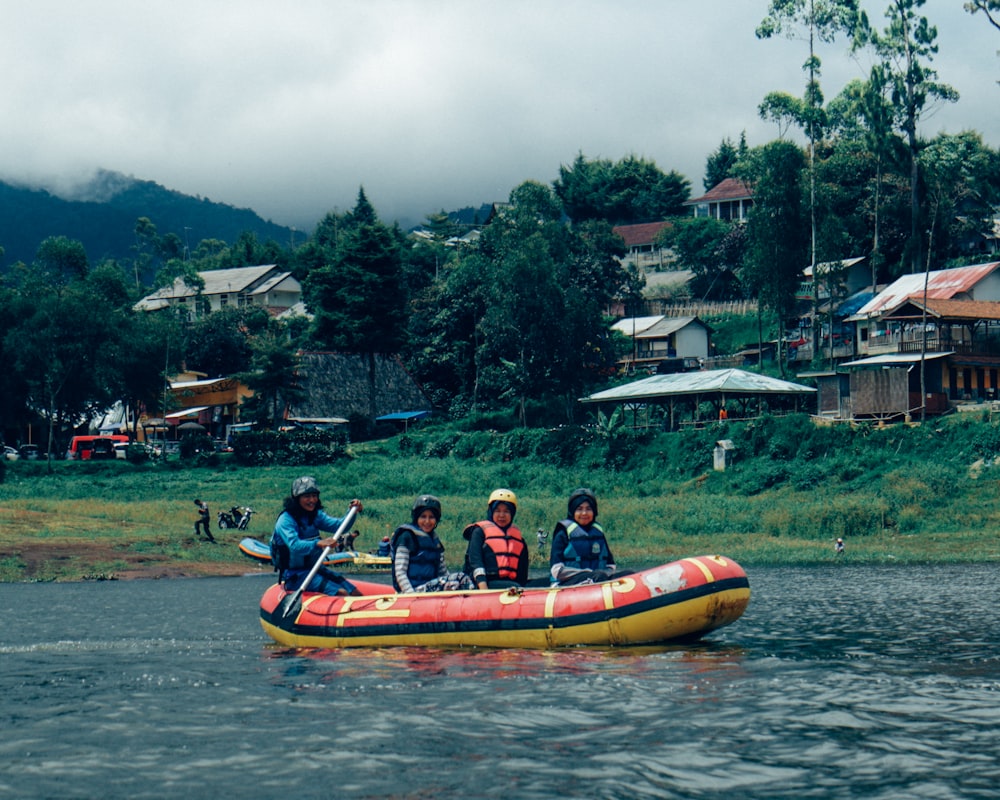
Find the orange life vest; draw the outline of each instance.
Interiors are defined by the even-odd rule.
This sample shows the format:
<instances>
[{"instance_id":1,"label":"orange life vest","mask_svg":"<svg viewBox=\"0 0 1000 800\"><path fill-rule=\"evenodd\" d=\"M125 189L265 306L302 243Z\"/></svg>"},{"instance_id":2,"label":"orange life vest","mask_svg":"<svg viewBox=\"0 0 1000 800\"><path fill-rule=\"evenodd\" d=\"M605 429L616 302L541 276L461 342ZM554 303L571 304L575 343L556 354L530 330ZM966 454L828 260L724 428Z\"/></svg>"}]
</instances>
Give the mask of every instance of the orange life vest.
<instances>
[{"instance_id":1,"label":"orange life vest","mask_svg":"<svg viewBox=\"0 0 1000 800\"><path fill-rule=\"evenodd\" d=\"M516 581L518 577L518 569L522 555L526 550L526 545L519 529L512 525L507 529L506 534L501 528L491 521L482 521L476 524L483 530L485 539L484 543L495 555L498 567L498 576L503 579Z\"/></svg>"}]
</instances>

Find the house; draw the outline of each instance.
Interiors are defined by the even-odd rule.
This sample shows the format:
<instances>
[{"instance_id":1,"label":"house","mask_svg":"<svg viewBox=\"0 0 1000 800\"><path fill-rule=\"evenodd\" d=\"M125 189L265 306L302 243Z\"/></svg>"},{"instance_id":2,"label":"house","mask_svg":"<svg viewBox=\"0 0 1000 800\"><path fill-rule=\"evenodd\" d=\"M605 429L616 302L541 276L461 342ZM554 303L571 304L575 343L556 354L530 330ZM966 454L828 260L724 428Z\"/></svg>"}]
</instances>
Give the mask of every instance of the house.
<instances>
[{"instance_id":1,"label":"house","mask_svg":"<svg viewBox=\"0 0 1000 800\"><path fill-rule=\"evenodd\" d=\"M708 217L726 221L745 222L753 202L753 194L746 184L736 178L726 178L700 197L686 201L683 205L691 207L693 216L698 217Z\"/></svg>"},{"instance_id":2,"label":"house","mask_svg":"<svg viewBox=\"0 0 1000 800\"><path fill-rule=\"evenodd\" d=\"M631 264L641 268L649 267L662 268L669 258L665 258L665 252L656 242L657 237L663 230L671 227L671 223L667 221L615 226L612 231L623 239L627 251L622 263Z\"/></svg>"},{"instance_id":3,"label":"house","mask_svg":"<svg viewBox=\"0 0 1000 800\"><path fill-rule=\"evenodd\" d=\"M814 358L814 334L819 336L820 354L830 359L841 359L855 356L853 324L845 323L846 319L874 297L871 274L865 257L854 257L835 261L825 262L803 268L803 280L796 293L801 315L798 329L786 335L786 354L789 362L810 361ZM819 320L813 320L814 311Z\"/></svg>"},{"instance_id":4,"label":"house","mask_svg":"<svg viewBox=\"0 0 1000 800\"><path fill-rule=\"evenodd\" d=\"M227 427L239 422L239 407L247 397L252 396L252 391L237 379L230 377L208 378L203 372L185 371L170 378L165 388L163 401L167 412L163 417L152 418L145 412L140 415L138 425L141 440L160 439L178 439L186 431L179 426L187 424L197 424L215 439L225 438Z\"/></svg>"},{"instance_id":5,"label":"house","mask_svg":"<svg viewBox=\"0 0 1000 800\"><path fill-rule=\"evenodd\" d=\"M695 368L709 355L712 329L695 316L671 317L661 316L632 317L619 320L611 326L611 331L617 331L632 339L632 352L619 362L619 367L627 371L638 369L668 371Z\"/></svg>"},{"instance_id":6,"label":"house","mask_svg":"<svg viewBox=\"0 0 1000 800\"><path fill-rule=\"evenodd\" d=\"M251 306L259 306L276 315L290 309L301 300L302 286L291 274L273 264L197 272L204 284L203 288L189 286L179 277L171 284L141 299L135 306L136 310L153 311L170 307L187 309L188 317L192 318L230 306L240 308Z\"/></svg>"},{"instance_id":7,"label":"house","mask_svg":"<svg viewBox=\"0 0 1000 800\"><path fill-rule=\"evenodd\" d=\"M819 414L833 419L907 420L923 414L940 414L964 404L997 400L1000 388L1000 262L902 276L862 306L849 320L856 325L858 358L840 364L836 371L815 376L820 390Z\"/></svg>"}]
</instances>

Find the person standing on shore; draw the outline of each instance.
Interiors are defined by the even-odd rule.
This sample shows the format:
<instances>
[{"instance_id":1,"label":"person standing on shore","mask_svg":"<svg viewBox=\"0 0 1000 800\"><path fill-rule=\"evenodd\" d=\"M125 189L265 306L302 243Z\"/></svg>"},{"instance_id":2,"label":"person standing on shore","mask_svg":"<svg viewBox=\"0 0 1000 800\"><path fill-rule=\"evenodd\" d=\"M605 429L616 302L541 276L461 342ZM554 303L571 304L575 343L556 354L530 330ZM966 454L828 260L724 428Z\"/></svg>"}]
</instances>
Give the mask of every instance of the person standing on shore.
<instances>
[{"instance_id":1,"label":"person standing on shore","mask_svg":"<svg viewBox=\"0 0 1000 800\"><path fill-rule=\"evenodd\" d=\"M835 551L837 555L842 555L845 551L845 545L842 538L837 538L835 544Z\"/></svg>"},{"instance_id":2,"label":"person standing on shore","mask_svg":"<svg viewBox=\"0 0 1000 800\"><path fill-rule=\"evenodd\" d=\"M194 502L198 510L198 518L194 526L194 532L196 539L199 535L199 529L203 527L205 536L209 542L213 543L216 541L211 533L210 524L210 512L208 504L196 498Z\"/></svg>"}]
</instances>

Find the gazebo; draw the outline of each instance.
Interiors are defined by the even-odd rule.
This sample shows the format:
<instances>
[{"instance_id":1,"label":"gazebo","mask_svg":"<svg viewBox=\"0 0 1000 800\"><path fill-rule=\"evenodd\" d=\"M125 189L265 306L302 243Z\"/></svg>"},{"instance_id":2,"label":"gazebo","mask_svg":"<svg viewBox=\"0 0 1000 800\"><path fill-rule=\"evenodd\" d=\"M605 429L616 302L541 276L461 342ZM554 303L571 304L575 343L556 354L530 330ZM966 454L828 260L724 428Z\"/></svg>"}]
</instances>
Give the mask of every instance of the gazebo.
<instances>
[{"instance_id":1,"label":"gazebo","mask_svg":"<svg viewBox=\"0 0 1000 800\"><path fill-rule=\"evenodd\" d=\"M641 408L660 405L666 409L668 430L675 430L683 424L700 425L719 420L721 411L726 410L722 418L743 419L760 416L767 401L780 399L780 405L788 406L790 400L794 410L798 411L801 400L815 396L815 388L738 369L722 369L682 373L655 375L581 398L580 402L589 404L622 405L636 413ZM701 404L711 403L714 411L710 420L700 415ZM690 419L682 422L678 419L684 411L690 411ZM737 412L731 417L729 411Z\"/></svg>"}]
</instances>

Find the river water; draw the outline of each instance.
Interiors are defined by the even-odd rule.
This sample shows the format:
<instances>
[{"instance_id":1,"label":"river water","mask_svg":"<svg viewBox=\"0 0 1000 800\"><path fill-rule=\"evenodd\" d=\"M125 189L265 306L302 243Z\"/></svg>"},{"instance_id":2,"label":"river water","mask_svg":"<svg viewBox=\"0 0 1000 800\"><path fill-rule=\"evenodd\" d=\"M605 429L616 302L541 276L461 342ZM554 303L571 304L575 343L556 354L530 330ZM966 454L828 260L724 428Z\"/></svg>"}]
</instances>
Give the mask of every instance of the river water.
<instances>
[{"instance_id":1,"label":"river water","mask_svg":"<svg viewBox=\"0 0 1000 800\"><path fill-rule=\"evenodd\" d=\"M1000 566L857 567L841 563L831 568L748 568L753 597L744 618L695 645L615 650L579 649L559 652L397 649L294 653L270 645L257 622L257 603L271 576L101 583L0 585L0 798L467 798L1000 798Z\"/></svg>"}]
</instances>

